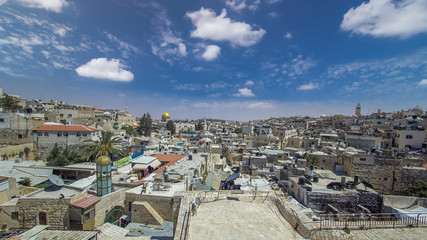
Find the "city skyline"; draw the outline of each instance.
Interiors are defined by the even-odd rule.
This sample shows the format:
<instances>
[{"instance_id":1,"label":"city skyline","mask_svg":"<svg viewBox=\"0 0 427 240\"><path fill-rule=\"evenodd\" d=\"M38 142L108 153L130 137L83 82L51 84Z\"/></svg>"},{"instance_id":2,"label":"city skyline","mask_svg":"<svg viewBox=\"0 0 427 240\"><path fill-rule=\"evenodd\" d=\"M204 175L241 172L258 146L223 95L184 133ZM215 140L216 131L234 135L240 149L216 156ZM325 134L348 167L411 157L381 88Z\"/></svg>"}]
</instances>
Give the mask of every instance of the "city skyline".
<instances>
[{"instance_id":1,"label":"city skyline","mask_svg":"<svg viewBox=\"0 0 427 240\"><path fill-rule=\"evenodd\" d=\"M356 104L360 102L363 115L380 109L391 112L418 106L426 108L427 72L427 2L420 0L320 1L254 0L184 1L178 5L165 1L128 2L116 1L88 1L0 0L0 85L5 93L17 94L24 98L57 99L73 104L90 105L99 108L129 108L130 112L138 116L149 111L154 118L167 111L176 119L200 119L204 117L241 121L286 116L315 116L336 114L353 115Z\"/></svg>"}]
</instances>

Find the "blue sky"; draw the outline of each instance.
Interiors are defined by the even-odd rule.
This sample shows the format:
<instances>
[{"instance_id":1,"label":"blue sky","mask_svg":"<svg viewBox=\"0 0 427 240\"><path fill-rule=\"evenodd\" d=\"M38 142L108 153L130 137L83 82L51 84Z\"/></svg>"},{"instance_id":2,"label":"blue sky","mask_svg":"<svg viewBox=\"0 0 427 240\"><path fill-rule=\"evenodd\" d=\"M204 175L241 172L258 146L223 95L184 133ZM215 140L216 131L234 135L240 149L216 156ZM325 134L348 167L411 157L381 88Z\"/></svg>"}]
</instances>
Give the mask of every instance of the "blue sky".
<instances>
[{"instance_id":1,"label":"blue sky","mask_svg":"<svg viewBox=\"0 0 427 240\"><path fill-rule=\"evenodd\" d=\"M353 114L357 101L362 104L362 113L374 112L379 108L385 111L407 109L418 104L423 108L427 108L427 0L322 0L287 0L147 1L96 0L84 1L60 0L0 0L0 85L6 93L17 94L24 98L59 99L70 103L90 105L101 108L129 108L130 112L138 116L149 111L155 119L167 110L173 119L197 119L205 116L233 120L249 120L281 116L335 114Z\"/></svg>"}]
</instances>

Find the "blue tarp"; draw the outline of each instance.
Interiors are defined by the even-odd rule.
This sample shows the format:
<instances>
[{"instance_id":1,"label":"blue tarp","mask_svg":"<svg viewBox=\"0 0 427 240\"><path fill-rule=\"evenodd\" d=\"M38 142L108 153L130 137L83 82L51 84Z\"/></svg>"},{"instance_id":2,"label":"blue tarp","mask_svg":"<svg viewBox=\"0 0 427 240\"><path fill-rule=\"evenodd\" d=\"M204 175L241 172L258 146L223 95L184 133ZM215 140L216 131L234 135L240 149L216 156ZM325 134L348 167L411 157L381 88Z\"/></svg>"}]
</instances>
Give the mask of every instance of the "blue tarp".
<instances>
[{"instance_id":1,"label":"blue tarp","mask_svg":"<svg viewBox=\"0 0 427 240\"><path fill-rule=\"evenodd\" d=\"M135 154L130 157L133 159L134 159L138 157L143 155L144 153L144 151L142 151L140 152Z\"/></svg>"},{"instance_id":2,"label":"blue tarp","mask_svg":"<svg viewBox=\"0 0 427 240\"><path fill-rule=\"evenodd\" d=\"M226 180L226 184L227 183L239 177L240 175L240 173L238 172L233 174L228 176Z\"/></svg>"}]
</instances>

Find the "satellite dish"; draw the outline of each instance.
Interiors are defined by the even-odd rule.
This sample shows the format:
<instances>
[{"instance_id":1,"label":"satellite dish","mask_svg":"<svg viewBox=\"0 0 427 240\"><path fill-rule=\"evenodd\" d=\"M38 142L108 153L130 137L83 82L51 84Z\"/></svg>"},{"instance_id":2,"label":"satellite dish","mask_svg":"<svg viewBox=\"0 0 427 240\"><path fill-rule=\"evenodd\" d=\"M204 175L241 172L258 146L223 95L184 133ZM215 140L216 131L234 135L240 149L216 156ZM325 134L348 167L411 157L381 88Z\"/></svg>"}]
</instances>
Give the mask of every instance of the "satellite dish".
<instances>
[{"instance_id":1,"label":"satellite dish","mask_svg":"<svg viewBox=\"0 0 427 240\"><path fill-rule=\"evenodd\" d=\"M50 176L49 174L48 180L54 184L55 186L59 186L60 187L64 185L64 182L59 176L52 174Z\"/></svg>"}]
</instances>

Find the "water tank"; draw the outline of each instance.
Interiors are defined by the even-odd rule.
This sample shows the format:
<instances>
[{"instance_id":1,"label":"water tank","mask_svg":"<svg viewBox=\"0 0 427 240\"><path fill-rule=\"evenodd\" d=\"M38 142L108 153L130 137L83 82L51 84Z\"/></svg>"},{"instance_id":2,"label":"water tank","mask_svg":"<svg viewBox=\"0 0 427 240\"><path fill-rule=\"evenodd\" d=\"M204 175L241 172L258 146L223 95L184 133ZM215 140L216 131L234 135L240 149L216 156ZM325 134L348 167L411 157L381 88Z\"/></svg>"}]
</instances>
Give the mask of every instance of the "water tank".
<instances>
[{"instance_id":1,"label":"water tank","mask_svg":"<svg viewBox=\"0 0 427 240\"><path fill-rule=\"evenodd\" d=\"M319 177L317 176L313 176L313 182L318 182L319 181Z\"/></svg>"},{"instance_id":2,"label":"water tank","mask_svg":"<svg viewBox=\"0 0 427 240\"><path fill-rule=\"evenodd\" d=\"M345 185L346 181L346 177L342 176L344 177L341 177L341 184L344 185Z\"/></svg>"},{"instance_id":3,"label":"water tank","mask_svg":"<svg viewBox=\"0 0 427 240\"><path fill-rule=\"evenodd\" d=\"M359 177L360 176L356 175L354 177L354 185L357 185L359 182Z\"/></svg>"},{"instance_id":4,"label":"water tank","mask_svg":"<svg viewBox=\"0 0 427 240\"><path fill-rule=\"evenodd\" d=\"M221 153L220 158L220 159L224 159L222 158L224 157Z\"/></svg>"},{"instance_id":5,"label":"water tank","mask_svg":"<svg viewBox=\"0 0 427 240\"><path fill-rule=\"evenodd\" d=\"M298 179L298 184L303 185L304 183L304 178L301 176L299 176Z\"/></svg>"},{"instance_id":6,"label":"water tank","mask_svg":"<svg viewBox=\"0 0 427 240\"><path fill-rule=\"evenodd\" d=\"M166 182L169 182L169 174L165 172L163 173L164 177L164 181Z\"/></svg>"},{"instance_id":7,"label":"water tank","mask_svg":"<svg viewBox=\"0 0 427 240\"><path fill-rule=\"evenodd\" d=\"M192 155L189 155L188 159L190 160L194 159L192 157Z\"/></svg>"}]
</instances>

